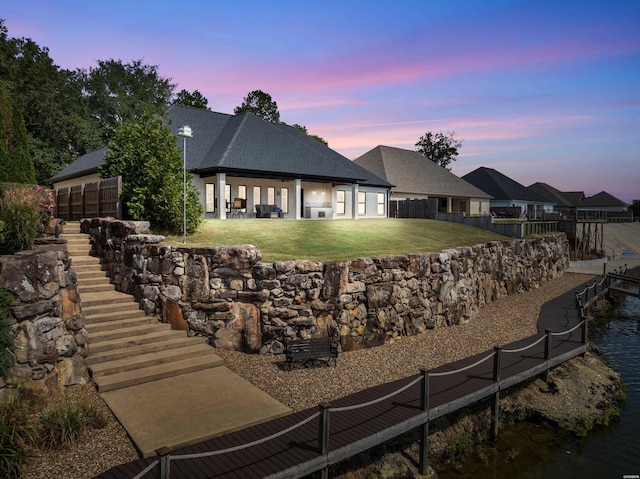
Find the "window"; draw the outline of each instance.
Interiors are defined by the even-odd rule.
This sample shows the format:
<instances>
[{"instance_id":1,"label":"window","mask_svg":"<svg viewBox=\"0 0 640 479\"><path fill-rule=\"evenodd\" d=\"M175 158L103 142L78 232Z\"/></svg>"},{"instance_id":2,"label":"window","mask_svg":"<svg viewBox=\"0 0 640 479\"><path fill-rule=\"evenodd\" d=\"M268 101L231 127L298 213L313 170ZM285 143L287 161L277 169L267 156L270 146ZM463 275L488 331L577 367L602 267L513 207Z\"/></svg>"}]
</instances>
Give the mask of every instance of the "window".
<instances>
[{"instance_id":1,"label":"window","mask_svg":"<svg viewBox=\"0 0 640 479\"><path fill-rule=\"evenodd\" d=\"M237 198L245 199L246 201L247 197L247 186L245 185L239 185L238 188L238 194ZM241 210L243 211L241 212L246 212L246 208Z\"/></svg>"},{"instance_id":2,"label":"window","mask_svg":"<svg viewBox=\"0 0 640 479\"><path fill-rule=\"evenodd\" d=\"M275 188L273 187L268 187L267 190L267 204L270 205L275 205Z\"/></svg>"},{"instance_id":3,"label":"window","mask_svg":"<svg viewBox=\"0 0 640 479\"><path fill-rule=\"evenodd\" d=\"M283 213L288 213L288 188L281 188L281 201L280 208L282 209Z\"/></svg>"},{"instance_id":4,"label":"window","mask_svg":"<svg viewBox=\"0 0 640 479\"><path fill-rule=\"evenodd\" d=\"M226 211L230 213L231 199L231 185L227 184L225 186L225 191Z\"/></svg>"},{"instance_id":5,"label":"window","mask_svg":"<svg viewBox=\"0 0 640 479\"><path fill-rule=\"evenodd\" d=\"M207 183L205 186L205 213L215 213L215 184Z\"/></svg>"},{"instance_id":6,"label":"window","mask_svg":"<svg viewBox=\"0 0 640 479\"><path fill-rule=\"evenodd\" d=\"M377 214L381 216L386 214L385 213L385 194L381 193L377 193Z\"/></svg>"},{"instance_id":7,"label":"window","mask_svg":"<svg viewBox=\"0 0 640 479\"><path fill-rule=\"evenodd\" d=\"M345 205L345 191L339 190L336 193L337 197L336 198L337 205L336 206L337 211L335 212L339 215L344 215L346 210Z\"/></svg>"},{"instance_id":8,"label":"window","mask_svg":"<svg viewBox=\"0 0 640 479\"><path fill-rule=\"evenodd\" d=\"M257 205L261 204L261 188L258 186L254 186L253 189L253 205Z\"/></svg>"},{"instance_id":9,"label":"window","mask_svg":"<svg viewBox=\"0 0 640 479\"><path fill-rule=\"evenodd\" d=\"M365 215L366 213L366 193L362 192L358 192L358 214L361 215Z\"/></svg>"}]
</instances>

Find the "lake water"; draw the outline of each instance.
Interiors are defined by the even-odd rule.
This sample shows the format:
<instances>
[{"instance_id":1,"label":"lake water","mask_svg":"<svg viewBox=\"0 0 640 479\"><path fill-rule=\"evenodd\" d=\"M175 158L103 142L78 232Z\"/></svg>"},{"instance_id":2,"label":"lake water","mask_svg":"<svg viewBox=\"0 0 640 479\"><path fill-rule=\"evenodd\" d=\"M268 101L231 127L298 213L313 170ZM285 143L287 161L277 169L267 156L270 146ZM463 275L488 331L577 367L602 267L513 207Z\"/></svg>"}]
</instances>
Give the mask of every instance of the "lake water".
<instances>
[{"instance_id":1,"label":"lake water","mask_svg":"<svg viewBox=\"0 0 640 479\"><path fill-rule=\"evenodd\" d=\"M604 321L591 327L592 339L608 359L612 368L619 372L627 388L628 399L622 410L620 420L615 424L591 433L585 438L579 439L560 433L548 426L524 423L509 427L501 431L495 448L484 448L478 457L474 457L455 467L440 472L439 479L462 478L487 479L564 479L568 478L607 479L640 478L640 298L627 297L617 305L609 321Z\"/></svg>"}]
</instances>

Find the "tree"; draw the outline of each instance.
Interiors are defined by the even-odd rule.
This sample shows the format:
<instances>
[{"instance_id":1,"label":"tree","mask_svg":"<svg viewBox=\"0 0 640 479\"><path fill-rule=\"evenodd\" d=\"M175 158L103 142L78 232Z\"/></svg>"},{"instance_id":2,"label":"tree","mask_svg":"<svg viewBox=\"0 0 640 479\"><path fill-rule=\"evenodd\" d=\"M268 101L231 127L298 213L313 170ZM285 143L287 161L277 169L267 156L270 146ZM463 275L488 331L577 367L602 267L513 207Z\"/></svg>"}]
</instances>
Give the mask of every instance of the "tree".
<instances>
[{"instance_id":1,"label":"tree","mask_svg":"<svg viewBox=\"0 0 640 479\"><path fill-rule=\"evenodd\" d=\"M629 208L633 213L634 218L640 218L640 199L636 199L634 200L633 200Z\"/></svg>"},{"instance_id":2,"label":"tree","mask_svg":"<svg viewBox=\"0 0 640 479\"><path fill-rule=\"evenodd\" d=\"M42 48L29 38L10 38L3 20L0 19L0 85L4 86L8 99L12 106L20 111L23 117L28 140L29 150L35 166L37 183L46 184L49 178L80 155L101 146L101 141L97 133L98 124L90 116L87 103L82 95L83 91L78 73L59 69L50 57L47 48Z\"/></svg>"},{"instance_id":3,"label":"tree","mask_svg":"<svg viewBox=\"0 0 640 479\"><path fill-rule=\"evenodd\" d=\"M174 104L209 110L207 98L202 95L198 90L194 90L192 93L184 89L177 93L176 97L172 103Z\"/></svg>"},{"instance_id":4,"label":"tree","mask_svg":"<svg viewBox=\"0 0 640 479\"><path fill-rule=\"evenodd\" d=\"M450 171L449 164L457 159L458 151L462 145L462 140L459 141L454 139L455 132L452 131L445 134L441 132L437 133L428 132L417 141L416 145L416 151L432 161Z\"/></svg>"},{"instance_id":5,"label":"tree","mask_svg":"<svg viewBox=\"0 0 640 479\"><path fill-rule=\"evenodd\" d=\"M6 99L3 89L0 86L0 145L3 145L0 149L0 181L33 184L36 182L34 165L29 151L28 144L27 135L23 118L21 112L16 108L11 108Z\"/></svg>"},{"instance_id":6,"label":"tree","mask_svg":"<svg viewBox=\"0 0 640 479\"><path fill-rule=\"evenodd\" d=\"M181 232L183 227L183 162L180 149L177 147L176 138L164 124L161 117L151 110L146 110L137 119L124 121L115 130L100 170L103 177L122 176L122 199L127 215L136 220L148 220L154 228L165 229L175 232ZM191 173L187 177L187 229L190 233L198 228L202 220L203 208L199 201L198 190L191 184Z\"/></svg>"},{"instance_id":7,"label":"tree","mask_svg":"<svg viewBox=\"0 0 640 479\"><path fill-rule=\"evenodd\" d=\"M127 121L134 121L140 118L146 110L150 110L159 115L163 114L169 104L175 88L175 84L170 83L170 79L162 78L158 73L158 66L144 65L141 60L136 60L129 63L124 63L120 60L111 59L104 61L98 61L98 66L83 74L84 94L88 101L88 106L92 115L99 123L103 141L107 144L119 123Z\"/></svg>"},{"instance_id":8,"label":"tree","mask_svg":"<svg viewBox=\"0 0 640 479\"><path fill-rule=\"evenodd\" d=\"M292 126L318 141L328 147L328 142L324 139L323 138L316 135L309 134L307 129L306 126L297 124L293 124Z\"/></svg>"},{"instance_id":9,"label":"tree","mask_svg":"<svg viewBox=\"0 0 640 479\"><path fill-rule=\"evenodd\" d=\"M245 97L242 104L234 109L234 114L238 115L239 114L248 111L269 122L276 123L280 123L280 114L278 110L277 104L270 95L260 90L254 90Z\"/></svg>"}]
</instances>

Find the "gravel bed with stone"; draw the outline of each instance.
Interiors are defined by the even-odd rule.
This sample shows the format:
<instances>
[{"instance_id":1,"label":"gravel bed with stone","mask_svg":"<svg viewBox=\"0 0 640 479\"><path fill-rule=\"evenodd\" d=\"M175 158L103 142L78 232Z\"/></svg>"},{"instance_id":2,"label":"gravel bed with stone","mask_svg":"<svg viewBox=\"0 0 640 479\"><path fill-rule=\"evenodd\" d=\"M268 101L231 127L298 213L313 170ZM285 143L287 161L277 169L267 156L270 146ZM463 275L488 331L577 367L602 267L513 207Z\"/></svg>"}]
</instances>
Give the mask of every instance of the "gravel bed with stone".
<instances>
[{"instance_id":1,"label":"gravel bed with stone","mask_svg":"<svg viewBox=\"0 0 640 479\"><path fill-rule=\"evenodd\" d=\"M317 406L321 402L330 401L358 391L415 374L422 368L430 369L537 333L537 320L541 306L546 302L568 291L576 290L578 286L589 280L589 276L578 274L565 274L534 290L500 299L483 307L476 318L468 323L446 328L430 330L413 337L401 337L381 346L342 353L338 359L337 366L301 367L288 371L282 367L284 355L249 355L233 351L219 350L218 354L225 360L226 366L295 411ZM71 387L72 393L86 398L104 414L105 427L84 432L75 446L61 450L34 450L24 479L89 479L114 466L137 459L137 455L124 430L100 398L92 384Z\"/></svg>"}]
</instances>

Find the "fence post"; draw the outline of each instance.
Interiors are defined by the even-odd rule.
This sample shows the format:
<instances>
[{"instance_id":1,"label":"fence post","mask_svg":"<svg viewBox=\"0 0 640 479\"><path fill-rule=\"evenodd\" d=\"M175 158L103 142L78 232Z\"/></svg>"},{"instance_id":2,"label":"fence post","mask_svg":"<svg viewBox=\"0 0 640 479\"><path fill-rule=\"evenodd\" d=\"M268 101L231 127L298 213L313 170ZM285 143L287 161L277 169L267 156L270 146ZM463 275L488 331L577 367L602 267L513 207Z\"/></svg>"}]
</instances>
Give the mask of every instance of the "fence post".
<instances>
[{"instance_id":1,"label":"fence post","mask_svg":"<svg viewBox=\"0 0 640 479\"><path fill-rule=\"evenodd\" d=\"M498 435L499 411L499 401L500 397L499 386L498 389L494 395L493 399L492 410L492 423L491 438L494 442L496 440ZM495 352L493 374L493 380L499 384L500 380L501 360L502 348L498 346L494 347Z\"/></svg>"},{"instance_id":2,"label":"fence post","mask_svg":"<svg viewBox=\"0 0 640 479\"><path fill-rule=\"evenodd\" d=\"M159 457L160 475L160 479L170 479L170 457L171 449L167 447L163 447L155 451Z\"/></svg>"},{"instance_id":3,"label":"fence post","mask_svg":"<svg viewBox=\"0 0 640 479\"><path fill-rule=\"evenodd\" d=\"M588 316L585 316L583 319L582 337L582 341L585 346L585 351L582 356L583 357L587 356L586 355L586 347L588 343Z\"/></svg>"},{"instance_id":4,"label":"fence post","mask_svg":"<svg viewBox=\"0 0 640 479\"><path fill-rule=\"evenodd\" d=\"M421 371L423 378L421 393L421 406L422 410L427 412L427 417L425 422L421 425L420 436L420 447L419 470L421 475L427 474L428 470L428 445L429 423L429 417L428 413L429 405L429 372L423 368Z\"/></svg>"},{"instance_id":5,"label":"fence post","mask_svg":"<svg viewBox=\"0 0 640 479\"><path fill-rule=\"evenodd\" d=\"M319 403L319 406L321 413L319 420L319 452L324 455L328 452L330 419L330 402ZM320 471L320 479L328 479L329 475L328 465Z\"/></svg>"},{"instance_id":6,"label":"fence post","mask_svg":"<svg viewBox=\"0 0 640 479\"><path fill-rule=\"evenodd\" d=\"M550 367L551 347L551 343L552 337L550 329L545 329L546 338L545 341L544 357L547 367L544 374L544 381L548 383L549 371Z\"/></svg>"}]
</instances>

